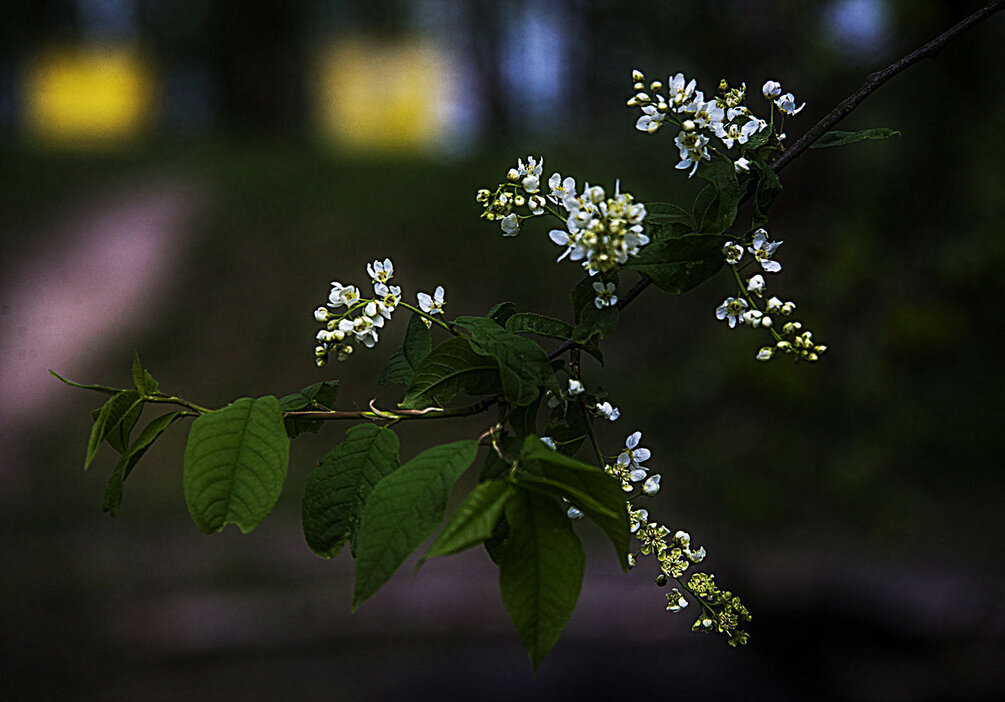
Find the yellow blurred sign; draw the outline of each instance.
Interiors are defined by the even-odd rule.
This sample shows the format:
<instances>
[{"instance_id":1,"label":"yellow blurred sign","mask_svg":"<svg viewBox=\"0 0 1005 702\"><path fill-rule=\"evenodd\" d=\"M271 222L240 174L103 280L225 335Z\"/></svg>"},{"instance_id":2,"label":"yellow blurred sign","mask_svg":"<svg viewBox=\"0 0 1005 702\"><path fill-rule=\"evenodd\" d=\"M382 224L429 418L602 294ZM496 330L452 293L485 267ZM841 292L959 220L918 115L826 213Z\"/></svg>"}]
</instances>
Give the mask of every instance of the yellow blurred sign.
<instances>
[{"instance_id":1,"label":"yellow blurred sign","mask_svg":"<svg viewBox=\"0 0 1005 702\"><path fill-rule=\"evenodd\" d=\"M46 142L83 144L96 143L105 144L134 137L143 131L149 123L153 105L154 82L149 68L136 49L124 46L94 46L90 47L51 49L39 55L28 69L24 89L25 118L28 131Z\"/></svg>"},{"instance_id":2,"label":"yellow blurred sign","mask_svg":"<svg viewBox=\"0 0 1005 702\"><path fill-rule=\"evenodd\" d=\"M418 40L390 42L357 38L339 42L320 54L317 66L317 108L320 127L324 136L343 145L372 150L399 151L417 151L433 146L441 133L442 122L438 109L449 75L444 56L431 44Z\"/></svg>"}]
</instances>

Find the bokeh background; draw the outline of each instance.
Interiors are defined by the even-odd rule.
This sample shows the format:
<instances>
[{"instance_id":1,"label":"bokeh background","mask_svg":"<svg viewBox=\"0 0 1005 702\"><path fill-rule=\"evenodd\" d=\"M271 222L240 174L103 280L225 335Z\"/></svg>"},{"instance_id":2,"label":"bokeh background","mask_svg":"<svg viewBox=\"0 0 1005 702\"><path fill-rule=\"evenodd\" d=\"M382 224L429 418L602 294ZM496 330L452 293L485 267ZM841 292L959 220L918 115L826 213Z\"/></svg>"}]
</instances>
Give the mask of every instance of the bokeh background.
<instances>
[{"instance_id":1,"label":"bokeh background","mask_svg":"<svg viewBox=\"0 0 1005 702\"><path fill-rule=\"evenodd\" d=\"M320 371L313 364L314 308L325 301L331 279L365 285L365 262L390 255L407 294L444 284L450 314L481 314L499 300L566 319L576 266L557 264L544 226L532 224L513 240L479 218L474 190L497 183L517 156L544 155L545 169L629 190L643 200L689 200L694 185L676 170L672 134L639 134L625 101L636 66L652 79L683 70L711 93L721 77L748 84L756 110L762 81L776 78L808 106L786 126L795 138L866 78L976 9L980 3L921 0L512 1L508 2L54 0L11 4L0 24L0 629L0 699L474 699L637 698L923 700L999 699L1005 691L1001 543L1002 301L1005 18L997 16L880 89L841 128L894 127L901 138L807 153L786 170L771 226L786 270L768 282L831 349L819 365L754 362L761 335L715 322L713 309L732 288L724 273L683 298L649 291L625 312L604 367L588 365L587 382L607 387L623 418L602 429L610 450L639 428L665 486L649 511L709 549L708 568L747 601L756 618L745 650L689 631L694 611L672 616L645 566L623 577L598 532L582 527L590 558L581 601L562 640L534 678L498 595L494 568L481 551L429 563L411 584L407 568L351 616L351 560L314 558L301 538L298 506L305 477L347 427L333 424L293 443L289 480L275 512L253 533L202 536L187 517L179 478L186 426L164 436L129 478L122 513L113 521L100 510L110 451L85 475L80 469L96 395L61 386L45 372L51 367L76 380L125 385L134 349L166 389L210 406L341 377L341 408L398 399L372 383L405 327L396 317L378 347ZM401 426L404 458L437 442L481 433L487 418Z\"/></svg>"}]
</instances>

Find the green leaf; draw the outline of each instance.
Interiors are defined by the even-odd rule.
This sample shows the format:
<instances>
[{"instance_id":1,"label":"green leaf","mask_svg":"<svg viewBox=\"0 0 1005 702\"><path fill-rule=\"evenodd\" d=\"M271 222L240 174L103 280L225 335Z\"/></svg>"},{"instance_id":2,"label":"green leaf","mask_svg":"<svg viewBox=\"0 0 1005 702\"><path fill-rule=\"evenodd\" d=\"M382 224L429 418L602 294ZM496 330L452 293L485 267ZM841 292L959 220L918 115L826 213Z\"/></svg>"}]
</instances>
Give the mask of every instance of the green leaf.
<instances>
[{"instance_id":1,"label":"green leaf","mask_svg":"<svg viewBox=\"0 0 1005 702\"><path fill-rule=\"evenodd\" d=\"M592 425L593 417L587 414L580 402L572 402L564 413L560 405L554 409L551 421L545 429L545 434L555 440L561 453L572 455L577 452L587 437L588 427Z\"/></svg>"},{"instance_id":2,"label":"green leaf","mask_svg":"<svg viewBox=\"0 0 1005 702\"><path fill-rule=\"evenodd\" d=\"M374 486L384 477L399 467L399 440L393 431L370 424L352 426L346 433L346 439L325 456L320 465L309 476L305 485L302 507L302 522L305 539L312 551L323 558L335 557L346 542L355 538L362 510Z\"/></svg>"},{"instance_id":3,"label":"green leaf","mask_svg":"<svg viewBox=\"0 0 1005 702\"><path fill-rule=\"evenodd\" d=\"M702 212L695 211L695 219L699 221L701 232L716 234L723 232L731 226L735 219L741 196L739 184L733 162L726 158L716 157L709 161L701 161L696 174L711 184L715 191L715 195ZM706 194L703 199L709 200ZM699 198L703 197L700 192Z\"/></svg>"},{"instance_id":4,"label":"green leaf","mask_svg":"<svg viewBox=\"0 0 1005 702\"><path fill-rule=\"evenodd\" d=\"M539 410L542 398L541 395L527 406L514 408L509 415L509 423L515 433L520 437L532 434L536 434L536 420Z\"/></svg>"},{"instance_id":5,"label":"green leaf","mask_svg":"<svg viewBox=\"0 0 1005 702\"><path fill-rule=\"evenodd\" d=\"M902 132L888 128L875 128L859 131L830 131L824 134L811 145L811 149L825 148L845 145L865 140L879 140L899 136Z\"/></svg>"},{"instance_id":6,"label":"green leaf","mask_svg":"<svg viewBox=\"0 0 1005 702\"><path fill-rule=\"evenodd\" d=\"M601 308L595 306L596 292L593 286L593 282L609 282L619 283L619 276L615 273L605 276L603 281L600 276L588 276L579 281L570 293L570 299L573 305L575 313L576 325L573 330L572 338L578 343L586 345L597 335L603 338L610 334L617 325L619 314L617 307L613 306Z\"/></svg>"},{"instance_id":7,"label":"green leaf","mask_svg":"<svg viewBox=\"0 0 1005 702\"><path fill-rule=\"evenodd\" d=\"M762 227L767 221L767 211L777 196L781 193L782 187L777 174L769 166L762 162L754 160L751 164L758 175L753 204L752 228Z\"/></svg>"},{"instance_id":8,"label":"green leaf","mask_svg":"<svg viewBox=\"0 0 1005 702\"><path fill-rule=\"evenodd\" d=\"M540 492L549 496L559 498L567 498L578 507L592 512L602 517L613 518L617 515L605 507L584 490L562 481L540 475L533 474L544 470L534 461L522 460L520 466L527 469L527 472L516 472L516 482L520 487Z\"/></svg>"},{"instance_id":9,"label":"green leaf","mask_svg":"<svg viewBox=\"0 0 1005 702\"><path fill-rule=\"evenodd\" d=\"M103 510L113 517L117 516L122 500L124 482L140 459L159 436L175 421L184 415L184 411L175 411L160 416L151 421L143 430L135 441L124 454L111 475L107 485L104 499Z\"/></svg>"},{"instance_id":10,"label":"green leaf","mask_svg":"<svg viewBox=\"0 0 1005 702\"><path fill-rule=\"evenodd\" d=\"M335 379L314 383L293 394L287 395L279 399L280 411L287 412L310 410L325 410L332 409L338 392L339 380ZM302 433L309 432L316 433L323 424L322 420L299 417L284 417L284 425L288 436L292 439Z\"/></svg>"},{"instance_id":11,"label":"green leaf","mask_svg":"<svg viewBox=\"0 0 1005 702\"><path fill-rule=\"evenodd\" d=\"M479 474L479 482L499 479L505 476L512 467L511 461L503 460L495 450L487 451L486 456ZM504 434L495 439L505 456L512 456L515 461L522 447L522 439Z\"/></svg>"},{"instance_id":12,"label":"green leaf","mask_svg":"<svg viewBox=\"0 0 1005 702\"><path fill-rule=\"evenodd\" d=\"M436 557L451 555L466 550L491 538L496 525L507 503L516 493L515 487L503 481L480 482L454 514L420 562Z\"/></svg>"},{"instance_id":13,"label":"green leaf","mask_svg":"<svg viewBox=\"0 0 1005 702\"><path fill-rule=\"evenodd\" d=\"M110 395L114 395L124 391L126 389L114 388L109 386L90 384L80 384L64 378L54 371L49 369L49 373L63 383L69 386L84 389L90 390Z\"/></svg>"},{"instance_id":14,"label":"green leaf","mask_svg":"<svg viewBox=\"0 0 1005 702\"><path fill-rule=\"evenodd\" d=\"M487 316L501 326L506 326L508 319L514 315L516 310L516 305L512 302L500 302L493 306L489 311Z\"/></svg>"},{"instance_id":15,"label":"green leaf","mask_svg":"<svg viewBox=\"0 0 1005 702\"><path fill-rule=\"evenodd\" d=\"M462 337L453 337L443 342L429 353L415 370L412 381L400 406L406 409L420 409L432 406L442 406L461 391L474 395L498 394L501 388L498 363L492 358L475 352L469 339Z\"/></svg>"},{"instance_id":16,"label":"green leaf","mask_svg":"<svg viewBox=\"0 0 1005 702\"><path fill-rule=\"evenodd\" d=\"M581 543L574 533L565 512L553 499L521 491L507 503L505 514L509 529L508 541L500 563L500 589L504 603L535 669L557 642L577 602L581 588L585 558Z\"/></svg>"},{"instance_id":17,"label":"green leaf","mask_svg":"<svg viewBox=\"0 0 1005 702\"><path fill-rule=\"evenodd\" d=\"M567 497L593 521L604 530L615 549L619 564L627 572L627 558L630 542L630 530L626 496L618 480L598 467L581 462L550 448L536 437L530 436L525 439L521 456L521 464L526 461L538 461L541 465L541 470L547 479L555 481L569 490ZM528 481L540 480L517 471L517 475L522 479ZM588 500L583 499L582 494L589 496ZM545 488L554 486L542 484Z\"/></svg>"},{"instance_id":18,"label":"green leaf","mask_svg":"<svg viewBox=\"0 0 1005 702\"><path fill-rule=\"evenodd\" d=\"M134 357L132 367L132 377L137 391L142 395L146 396L153 395L159 391L159 383L154 379L152 375L143 368L139 359L138 352L134 352Z\"/></svg>"},{"instance_id":19,"label":"green leaf","mask_svg":"<svg viewBox=\"0 0 1005 702\"><path fill-rule=\"evenodd\" d=\"M228 524L236 524L244 534L255 528L272 509L281 492L286 475L289 452L289 440L285 432L278 400L273 395L256 398L241 398L224 408L201 415L194 421L189 434L184 456L183 479L185 500L194 522L205 533L219 532Z\"/></svg>"},{"instance_id":20,"label":"green leaf","mask_svg":"<svg viewBox=\"0 0 1005 702\"><path fill-rule=\"evenodd\" d=\"M508 318L505 325L506 329L513 333L531 333L542 336L563 340L571 338L573 327L566 322L555 318L535 313L527 312L523 313L517 313Z\"/></svg>"},{"instance_id":21,"label":"green leaf","mask_svg":"<svg viewBox=\"0 0 1005 702\"><path fill-rule=\"evenodd\" d=\"M402 347L395 351L388 360L378 381L379 385L386 385L398 383L410 384L414 371L431 350L431 334L421 315L413 314L409 322Z\"/></svg>"},{"instance_id":22,"label":"green leaf","mask_svg":"<svg viewBox=\"0 0 1005 702\"><path fill-rule=\"evenodd\" d=\"M473 462L478 450L478 441L466 440L439 446L426 450L377 483L364 507L359 528L353 606L353 611L383 586L408 555L429 537L442 520L450 487Z\"/></svg>"},{"instance_id":23,"label":"green leaf","mask_svg":"<svg viewBox=\"0 0 1005 702\"><path fill-rule=\"evenodd\" d=\"M630 260L626 267L650 276L656 285L665 291L674 294L680 294L688 291L712 277L724 264L725 258L721 249L726 240L718 234L706 234L703 233L657 239L642 249L638 255Z\"/></svg>"},{"instance_id":24,"label":"green leaf","mask_svg":"<svg viewBox=\"0 0 1005 702\"><path fill-rule=\"evenodd\" d=\"M120 419L109 426L104 439L120 454L125 454L128 450L131 431L135 426L143 410L144 402L139 399L137 394L137 399Z\"/></svg>"},{"instance_id":25,"label":"green leaf","mask_svg":"<svg viewBox=\"0 0 1005 702\"><path fill-rule=\"evenodd\" d=\"M505 326L508 331L515 333L529 333L562 340L570 339L573 335L573 326L562 320L555 318L535 313L516 313L508 319ZM596 344L586 344L583 348L586 352L592 354L602 365L604 361L602 352Z\"/></svg>"},{"instance_id":26,"label":"green leaf","mask_svg":"<svg viewBox=\"0 0 1005 702\"><path fill-rule=\"evenodd\" d=\"M326 410L332 409L338 392L339 380L333 379L314 383L293 394L287 395L279 400L281 411L296 411L310 408Z\"/></svg>"},{"instance_id":27,"label":"green leaf","mask_svg":"<svg viewBox=\"0 0 1005 702\"><path fill-rule=\"evenodd\" d=\"M515 407L528 405L540 395L539 386L545 386L557 393L558 387L550 362L544 350L536 343L506 330L491 319L483 317L462 316L455 320L455 324L471 332L474 350L497 360L504 395L509 404Z\"/></svg>"},{"instance_id":28,"label":"green leaf","mask_svg":"<svg viewBox=\"0 0 1005 702\"><path fill-rule=\"evenodd\" d=\"M113 395L100 409L92 427L84 463L84 470L88 469L102 441L107 439L112 446L121 452L128 441L128 435L138 416L137 407L142 408L142 401L137 390L124 390Z\"/></svg>"},{"instance_id":29,"label":"green leaf","mask_svg":"<svg viewBox=\"0 0 1005 702\"><path fill-rule=\"evenodd\" d=\"M484 547L491 560L498 566L504 554L509 534L509 528L504 513L497 522L493 530L491 537L484 542Z\"/></svg>"},{"instance_id":30,"label":"green leaf","mask_svg":"<svg viewBox=\"0 0 1005 702\"><path fill-rule=\"evenodd\" d=\"M691 213L675 204L658 202L645 203L646 215L644 223L656 229L673 224L682 224L693 230L695 226L695 220Z\"/></svg>"}]
</instances>

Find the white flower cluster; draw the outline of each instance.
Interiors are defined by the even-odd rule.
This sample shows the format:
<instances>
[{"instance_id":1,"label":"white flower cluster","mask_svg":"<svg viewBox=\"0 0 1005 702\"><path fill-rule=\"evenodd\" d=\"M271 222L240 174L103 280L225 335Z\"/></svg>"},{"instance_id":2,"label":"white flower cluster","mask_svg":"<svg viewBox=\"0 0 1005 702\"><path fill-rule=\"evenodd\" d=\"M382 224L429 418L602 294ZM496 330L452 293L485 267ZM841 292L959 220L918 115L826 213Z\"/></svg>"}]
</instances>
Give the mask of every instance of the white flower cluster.
<instances>
[{"instance_id":1,"label":"white flower cluster","mask_svg":"<svg viewBox=\"0 0 1005 702\"><path fill-rule=\"evenodd\" d=\"M635 489L633 483L643 482L642 491L646 496L654 496L659 492L661 477L658 473L649 475L649 467L641 465L651 457L651 450L638 446L642 435L640 431L636 431L628 437L624 448L613 465L604 465L605 472L620 480L622 488L625 492L631 492Z\"/></svg>"},{"instance_id":2,"label":"white flower cluster","mask_svg":"<svg viewBox=\"0 0 1005 702\"><path fill-rule=\"evenodd\" d=\"M353 351L352 340L371 348L379 341L378 332L400 304L414 310L412 306L401 302L401 290L399 286L389 284L394 274L394 268L390 259L386 257L383 261L377 260L365 266L373 287L373 297L363 298L357 287L333 281L327 305L317 308L314 313L315 320L325 326L316 335L315 359L318 366L324 365L333 353L339 361L345 360ZM428 315L442 313L444 292L441 285L432 297L424 293L417 293L420 310ZM430 322L424 318L428 327Z\"/></svg>"},{"instance_id":3,"label":"white flower cluster","mask_svg":"<svg viewBox=\"0 0 1005 702\"><path fill-rule=\"evenodd\" d=\"M570 177L564 179L556 172L549 180L551 192L547 198L567 211L565 219L566 229L552 229L548 235L555 244L566 247L558 261L568 257L573 261L582 261L582 265L592 275L609 272L639 253L641 247L649 243L649 238L643 231L643 221L646 215L645 205L635 202L632 194L620 192L620 183L616 184L614 196L609 198L602 187L585 184L583 192L577 195L575 180ZM615 304L606 297L600 297L607 304ZM598 293L605 292L597 288Z\"/></svg>"},{"instance_id":4,"label":"white flower cluster","mask_svg":"<svg viewBox=\"0 0 1005 702\"><path fill-rule=\"evenodd\" d=\"M754 135L773 128L773 123L757 117L743 104L746 96L746 84L731 89L724 79L719 85L720 95L707 101L693 78L689 82L681 72L667 79L665 94L663 82L653 81L647 87L643 72L636 70L632 74L634 95L626 102L631 107L639 106L643 113L636 122L636 129L652 135L669 121L682 129L674 139L680 154L676 169L690 169L689 177L694 175L700 162L710 160L709 145L711 136L718 138L727 149L746 145ZM767 81L762 91L766 98L771 99L783 114L797 114L805 105L795 108L795 97L790 93L781 96L781 85L773 81ZM750 161L742 155L732 161L737 171L749 171Z\"/></svg>"},{"instance_id":5,"label":"white flower cluster","mask_svg":"<svg viewBox=\"0 0 1005 702\"><path fill-rule=\"evenodd\" d=\"M770 360L777 350L794 354L799 358L813 362L826 350L826 346L817 344L813 341L811 332L803 330L800 322L787 322L779 331L774 328L773 314L788 317L796 310L796 304L792 301L783 301L775 296L768 298L762 310L756 299L765 297L765 278L759 273L749 278L736 297L727 297L716 309L716 319L727 321L732 329L738 324L745 324L753 328L762 327L769 330L775 340L774 345L762 347L755 358L762 361ZM767 232L762 228L754 232L751 243L747 250L766 273L781 272L782 264L772 258L782 242L769 242ZM744 248L739 242L727 241L722 250L727 264L732 266L739 282L739 273L736 267L744 257Z\"/></svg>"},{"instance_id":6,"label":"white flower cluster","mask_svg":"<svg viewBox=\"0 0 1005 702\"><path fill-rule=\"evenodd\" d=\"M499 186L494 193L487 189L481 189L477 192L476 201L483 204L484 210L481 216L491 221L498 220L504 236L514 236L519 233L521 220L545 213L546 199L540 192L541 178L543 171L543 158L528 156L526 164L522 159L518 159L516 167L508 170L507 182ZM514 209L526 206L530 214L520 215Z\"/></svg>"},{"instance_id":7,"label":"white flower cluster","mask_svg":"<svg viewBox=\"0 0 1005 702\"><path fill-rule=\"evenodd\" d=\"M546 195L542 189L543 159L527 156L526 161L518 159L516 167L509 170L506 181L494 191L480 189L475 199L483 205L482 217L499 222L504 236L514 236L519 233L522 220L548 212L564 221L566 228L549 231L551 240L566 249L558 258L580 261L591 275L611 271L634 255L649 241L642 224L646 214L645 205L636 202L630 193L620 193L620 183L616 184L614 195L610 198L602 187L585 184L582 192L578 193L576 180L556 172L548 178ZM612 301L605 295L600 295L598 306L616 305L616 296ZM525 206L527 214L522 214L515 210Z\"/></svg>"},{"instance_id":8,"label":"white flower cluster","mask_svg":"<svg viewBox=\"0 0 1005 702\"><path fill-rule=\"evenodd\" d=\"M631 530L637 540L641 543L640 555L655 555L660 565L661 573L657 580L658 585L665 585L670 577L678 581L691 565L701 563L707 555L704 547L692 548L690 535L686 531L678 530L671 537L671 531L667 526L648 520L648 511L644 509L636 510L629 508ZM668 611L677 612L687 606L687 602L679 591L674 589L668 597Z\"/></svg>"}]
</instances>

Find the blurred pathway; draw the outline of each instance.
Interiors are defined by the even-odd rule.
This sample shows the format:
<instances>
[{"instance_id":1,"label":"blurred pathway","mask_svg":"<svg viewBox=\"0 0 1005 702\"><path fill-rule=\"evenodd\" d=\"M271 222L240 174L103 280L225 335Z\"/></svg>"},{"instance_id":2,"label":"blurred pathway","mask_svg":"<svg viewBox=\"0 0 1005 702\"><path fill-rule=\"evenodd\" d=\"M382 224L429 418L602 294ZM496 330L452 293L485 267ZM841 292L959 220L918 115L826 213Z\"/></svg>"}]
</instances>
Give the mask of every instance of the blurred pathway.
<instances>
[{"instance_id":1,"label":"blurred pathway","mask_svg":"<svg viewBox=\"0 0 1005 702\"><path fill-rule=\"evenodd\" d=\"M188 224L197 206L191 192L174 182L153 182L132 187L126 192L114 193L52 224L54 235L42 237L47 243L22 260L4 261L4 273L0 281L0 437L0 493L9 495L16 479L16 437L26 427L43 419L66 390L46 371L51 368L72 379L85 382L98 357L110 351L110 341L125 330L138 330L153 322L160 300L165 296L189 238Z\"/></svg>"}]
</instances>

